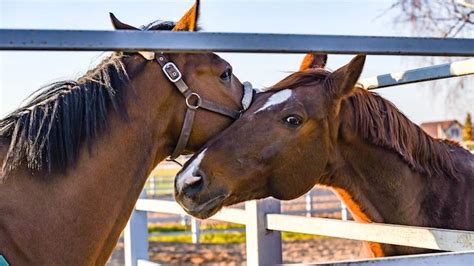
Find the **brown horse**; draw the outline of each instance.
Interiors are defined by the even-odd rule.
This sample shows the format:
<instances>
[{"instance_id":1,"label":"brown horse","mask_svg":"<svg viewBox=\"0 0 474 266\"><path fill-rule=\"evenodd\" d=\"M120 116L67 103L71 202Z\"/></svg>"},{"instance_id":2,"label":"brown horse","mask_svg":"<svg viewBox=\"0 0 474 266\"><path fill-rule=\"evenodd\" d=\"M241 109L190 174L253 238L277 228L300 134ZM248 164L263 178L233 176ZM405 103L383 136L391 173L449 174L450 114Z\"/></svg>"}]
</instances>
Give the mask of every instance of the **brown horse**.
<instances>
[{"instance_id":1,"label":"brown horse","mask_svg":"<svg viewBox=\"0 0 474 266\"><path fill-rule=\"evenodd\" d=\"M188 213L200 218L207 218L223 207L243 201L271 196L283 200L293 199L302 195L318 184L333 188L347 205L357 221L368 223L372 222L469 230L474 229L474 156L455 143L431 138L407 118L391 103L376 94L357 87L356 83L363 68L365 56L358 56L347 65L331 73L321 69L309 69L292 74L266 92L258 94L253 104L243 116L202 148L185 166L176 178L175 197ZM368 243L372 256L382 256L417 253L428 251L408 247Z\"/></svg>"},{"instance_id":2,"label":"brown horse","mask_svg":"<svg viewBox=\"0 0 474 266\"><path fill-rule=\"evenodd\" d=\"M147 52L134 53L115 53L77 81L68 81L56 83L44 88L28 103L0 121L0 161L4 163L0 175L0 253L13 265L102 265L106 263L129 217L150 172L158 163L174 152L174 156L195 151L212 136L231 124L242 108L243 86L233 74L231 66L215 54L167 54ZM151 24L141 30L195 31L198 17L198 1L178 23L164 22ZM113 25L118 29L137 30L119 21L112 15Z\"/></svg>"}]
</instances>

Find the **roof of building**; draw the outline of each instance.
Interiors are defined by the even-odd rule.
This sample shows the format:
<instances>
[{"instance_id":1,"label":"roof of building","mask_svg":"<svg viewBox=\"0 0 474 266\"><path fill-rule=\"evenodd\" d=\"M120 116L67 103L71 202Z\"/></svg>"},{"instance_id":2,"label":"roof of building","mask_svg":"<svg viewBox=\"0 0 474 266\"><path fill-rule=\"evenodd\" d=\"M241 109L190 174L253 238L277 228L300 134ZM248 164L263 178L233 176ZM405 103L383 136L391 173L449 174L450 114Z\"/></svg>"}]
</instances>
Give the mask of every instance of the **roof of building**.
<instances>
[{"instance_id":1,"label":"roof of building","mask_svg":"<svg viewBox=\"0 0 474 266\"><path fill-rule=\"evenodd\" d=\"M432 136L437 137L438 135L438 127L440 127L444 131L451 127L453 124L457 124L462 127L463 126L459 121L455 120L446 120L442 121L426 122L420 124L420 127L427 133Z\"/></svg>"}]
</instances>

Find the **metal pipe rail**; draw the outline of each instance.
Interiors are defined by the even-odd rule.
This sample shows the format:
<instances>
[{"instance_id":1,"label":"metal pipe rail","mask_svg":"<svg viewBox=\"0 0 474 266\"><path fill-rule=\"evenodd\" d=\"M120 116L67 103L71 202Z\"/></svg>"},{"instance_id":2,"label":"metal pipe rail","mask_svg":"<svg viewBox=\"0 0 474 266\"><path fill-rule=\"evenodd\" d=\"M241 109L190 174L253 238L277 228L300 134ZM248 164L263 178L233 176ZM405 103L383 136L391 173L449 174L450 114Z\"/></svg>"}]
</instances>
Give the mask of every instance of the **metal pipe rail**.
<instances>
[{"instance_id":1,"label":"metal pipe rail","mask_svg":"<svg viewBox=\"0 0 474 266\"><path fill-rule=\"evenodd\" d=\"M227 52L250 53L296 53L317 52L335 54L355 54L359 53L377 55L409 55L432 56L474 56L474 39L432 38L398 37L365 36L326 35L290 34L231 33L203 32L135 31L126 30L114 31L70 30L37 30L15 29L0 29L0 50L31 50L72 51L135 51L152 50L170 52Z\"/></svg>"},{"instance_id":2,"label":"metal pipe rail","mask_svg":"<svg viewBox=\"0 0 474 266\"><path fill-rule=\"evenodd\" d=\"M450 63L431 66L392 73L380 75L374 77L364 78L357 81L365 88L369 90L395 86L426 81L457 77L474 74L474 59L467 60Z\"/></svg>"}]
</instances>

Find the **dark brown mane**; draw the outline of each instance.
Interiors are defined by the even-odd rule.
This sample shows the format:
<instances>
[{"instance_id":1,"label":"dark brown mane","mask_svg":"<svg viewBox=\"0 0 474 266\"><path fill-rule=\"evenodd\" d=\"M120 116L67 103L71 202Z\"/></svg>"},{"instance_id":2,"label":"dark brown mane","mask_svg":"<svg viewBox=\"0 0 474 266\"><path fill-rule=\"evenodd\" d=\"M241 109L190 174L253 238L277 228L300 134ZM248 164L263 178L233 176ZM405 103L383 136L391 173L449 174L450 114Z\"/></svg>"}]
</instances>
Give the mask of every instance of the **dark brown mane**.
<instances>
[{"instance_id":1,"label":"dark brown mane","mask_svg":"<svg viewBox=\"0 0 474 266\"><path fill-rule=\"evenodd\" d=\"M355 94L348 99L354 110L355 126L359 133L366 139L375 145L390 149L399 154L404 161L414 170L420 173L432 176L445 176L456 180L457 172L450 150L457 145L445 140L435 139L426 134L422 129L412 122L404 115L389 101L374 93L361 88L356 88ZM309 69L304 71L296 72L287 77L268 89L275 91L286 89L290 89L322 81L331 73L323 69ZM324 86L331 86L330 82Z\"/></svg>"},{"instance_id":2,"label":"dark brown mane","mask_svg":"<svg viewBox=\"0 0 474 266\"><path fill-rule=\"evenodd\" d=\"M307 85L318 82L325 79L330 72L323 69L318 68L316 69L309 69L304 71L296 72L290 75L276 84L268 89L276 91L284 89L291 89L305 85Z\"/></svg>"},{"instance_id":3,"label":"dark brown mane","mask_svg":"<svg viewBox=\"0 0 474 266\"><path fill-rule=\"evenodd\" d=\"M456 145L443 140L433 138L428 135L418 126L412 122L404 115L389 101L374 93L361 88L356 88L354 95L348 98L349 102L354 109L354 117L355 127L363 137L375 145L390 149L399 154L404 161L409 164L412 169L420 173L435 177L444 177L457 179L457 172L451 151Z\"/></svg>"}]
</instances>

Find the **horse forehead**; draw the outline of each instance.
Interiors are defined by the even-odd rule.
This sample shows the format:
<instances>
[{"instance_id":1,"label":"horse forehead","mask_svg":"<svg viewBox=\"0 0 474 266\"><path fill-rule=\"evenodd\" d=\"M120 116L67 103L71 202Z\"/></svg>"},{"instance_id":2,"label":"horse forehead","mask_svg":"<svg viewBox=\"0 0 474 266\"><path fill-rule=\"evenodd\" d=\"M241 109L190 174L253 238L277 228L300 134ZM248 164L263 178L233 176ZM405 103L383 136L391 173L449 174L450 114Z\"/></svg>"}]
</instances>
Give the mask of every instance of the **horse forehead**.
<instances>
[{"instance_id":1,"label":"horse forehead","mask_svg":"<svg viewBox=\"0 0 474 266\"><path fill-rule=\"evenodd\" d=\"M283 89L273 94L269 97L268 97L266 101L255 113L255 114L268 109L272 108L272 107L283 103L290 99L293 93L293 91L289 89Z\"/></svg>"},{"instance_id":2,"label":"horse forehead","mask_svg":"<svg viewBox=\"0 0 474 266\"><path fill-rule=\"evenodd\" d=\"M184 54L184 58L188 61L189 64L202 65L212 65L216 64L225 63L225 62L222 58L217 55L213 53L194 53L192 54Z\"/></svg>"},{"instance_id":3,"label":"horse forehead","mask_svg":"<svg viewBox=\"0 0 474 266\"><path fill-rule=\"evenodd\" d=\"M224 60L215 54L211 53L199 53L195 54L187 54L183 55L181 59L184 65L184 68L187 70L199 73L206 73L210 72L216 74L221 74L217 73L224 68L228 63Z\"/></svg>"}]
</instances>

